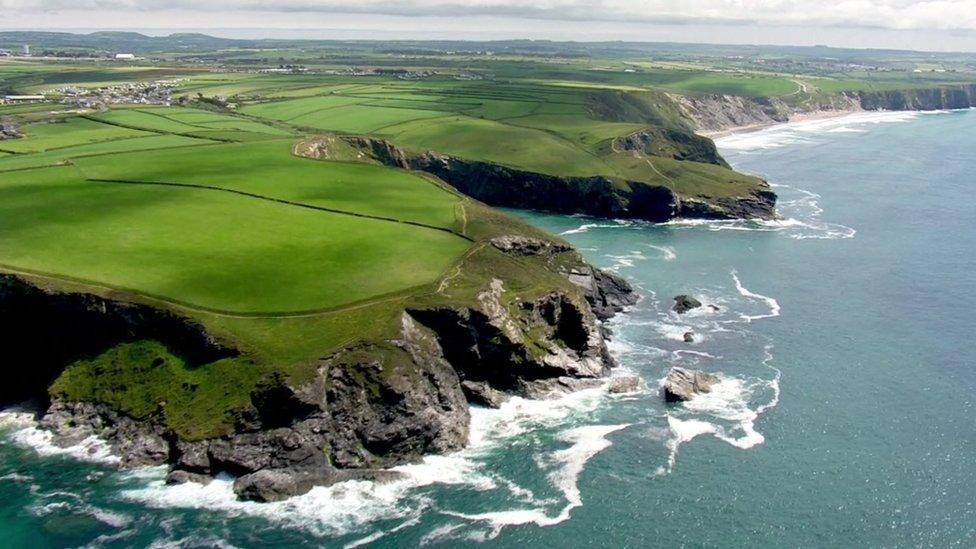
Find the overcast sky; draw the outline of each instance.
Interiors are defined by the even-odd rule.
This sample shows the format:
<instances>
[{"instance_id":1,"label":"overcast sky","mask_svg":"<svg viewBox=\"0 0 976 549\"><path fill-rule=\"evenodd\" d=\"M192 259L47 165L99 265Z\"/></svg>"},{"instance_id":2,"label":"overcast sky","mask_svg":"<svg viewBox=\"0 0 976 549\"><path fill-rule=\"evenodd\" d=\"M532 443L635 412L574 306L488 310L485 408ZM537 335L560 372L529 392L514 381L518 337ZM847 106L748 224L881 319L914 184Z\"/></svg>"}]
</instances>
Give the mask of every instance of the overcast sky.
<instances>
[{"instance_id":1,"label":"overcast sky","mask_svg":"<svg viewBox=\"0 0 976 549\"><path fill-rule=\"evenodd\" d=\"M225 36L278 36L323 38L529 38L799 44L976 51L976 0L688 0L223 0L0 0L0 28L63 29L206 29Z\"/></svg>"}]
</instances>

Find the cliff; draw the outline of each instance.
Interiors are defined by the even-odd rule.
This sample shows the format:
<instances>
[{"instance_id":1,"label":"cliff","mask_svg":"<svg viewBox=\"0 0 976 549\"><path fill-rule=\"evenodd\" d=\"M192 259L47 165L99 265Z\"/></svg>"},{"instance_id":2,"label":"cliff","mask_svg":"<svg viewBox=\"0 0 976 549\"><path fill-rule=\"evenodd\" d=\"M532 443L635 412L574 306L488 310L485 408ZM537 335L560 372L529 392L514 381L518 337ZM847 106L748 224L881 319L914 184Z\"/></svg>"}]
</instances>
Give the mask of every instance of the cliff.
<instances>
[{"instance_id":1,"label":"cliff","mask_svg":"<svg viewBox=\"0 0 976 549\"><path fill-rule=\"evenodd\" d=\"M432 152L410 153L385 140L358 136L343 136L344 140L379 162L387 165L431 173L466 195L492 206L538 210L566 214L584 214L600 217L661 222L680 217L717 219L750 218L770 219L775 217L775 195L763 181L747 195L714 198L686 197L676 193L666 184L655 185L640 181L619 181L605 176L563 177L526 171L488 162L472 160ZM686 150L689 155L718 157L713 145L688 145ZM635 134L620 141L619 146L635 147L650 137ZM306 146L301 149L307 151L315 149Z\"/></svg>"},{"instance_id":2,"label":"cliff","mask_svg":"<svg viewBox=\"0 0 976 549\"><path fill-rule=\"evenodd\" d=\"M787 122L797 114L821 111L851 112L884 110L891 111L917 110L926 111L976 107L976 84L929 88L882 91L854 91L842 92L794 104L779 98L734 96L730 95L712 95L693 96L671 95L672 99L680 106L685 116L694 121L697 131L715 132L737 128L754 127Z\"/></svg>"},{"instance_id":3,"label":"cliff","mask_svg":"<svg viewBox=\"0 0 976 549\"><path fill-rule=\"evenodd\" d=\"M46 405L40 424L55 434L66 445L94 435L105 439L119 455L123 467L169 464L168 482L205 481L222 471L238 476L234 489L242 499L276 501L340 479L389 477L386 468L431 454L458 450L468 442L469 403L498 406L509 394L545 398L597 384L613 365L599 320L608 318L637 300L626 281L585 265L576 251L558 240L510 234L485 241L483 253L545 276L558 276L564 284L543 283L550 290L531 293L513 291L508 284L525 285L521 280L474 274L475 299L419 297L398 313L396 329L387 337L361 340L324 353L307 377L288 376L283 368L263 377L247 392L243 405L231 409L233 429L220 435L194 435L173 427L172 415L184 410L166 399L141 407L120 405L117 398L149 380L156 383L171 369L192 372L205 362L235 360L234 368L252 368L243 351L218 341L203 324L174 312L89 293L51 289L20 276L0 275L0 346L12 376L3 391L3 404L33 398ZM178 391L203 392L214 389L184 379ZM210 413L228 413L215 405Z\"/></svg>"}]
</instances>

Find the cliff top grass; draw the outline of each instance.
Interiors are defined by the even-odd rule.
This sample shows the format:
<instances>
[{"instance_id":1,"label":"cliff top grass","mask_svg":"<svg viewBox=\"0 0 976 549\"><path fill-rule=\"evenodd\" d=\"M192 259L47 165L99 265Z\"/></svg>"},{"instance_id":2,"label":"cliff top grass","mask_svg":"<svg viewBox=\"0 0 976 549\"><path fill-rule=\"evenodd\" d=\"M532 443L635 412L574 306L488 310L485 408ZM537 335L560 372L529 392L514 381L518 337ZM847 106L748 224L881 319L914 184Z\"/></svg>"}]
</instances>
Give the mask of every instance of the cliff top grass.
<instances>
[{"instance_id":1,"label":"cliff top grass","mask_svg":"<svg viewBox=\"0 0 976 549\"><path fill-rule=\"evenodd\" d=\"M435 178L366 163L313 160L292 154L295 140L269 134L261 142L231 143L123 128L122 134L103 141L89 139L104 123L82 117L49 126L65 130L60 147L31 132L17 143L37 152L13 154L0 159L21 161L0 176L0 271L13 273L51 291L87 293L168 310L199 323L212 337L242 354L211 363L188 365L179 352L152 341L126 342L69 366L49 391L69 399L102 402L139 419L157 415L184 439L206 438L228 432L260 381L276 374L299 383L313 376L321 359L343 348L398 337L401 312L408 307L473 305L493 276L506 280L506 292L530 299L560 288L573 290L568 281L531 258L511 258L486 242L502 234L545 235L508 216L461 196ZM206 116L174 108L174 113L198 123Z\"/></svg>"}]
</instances>

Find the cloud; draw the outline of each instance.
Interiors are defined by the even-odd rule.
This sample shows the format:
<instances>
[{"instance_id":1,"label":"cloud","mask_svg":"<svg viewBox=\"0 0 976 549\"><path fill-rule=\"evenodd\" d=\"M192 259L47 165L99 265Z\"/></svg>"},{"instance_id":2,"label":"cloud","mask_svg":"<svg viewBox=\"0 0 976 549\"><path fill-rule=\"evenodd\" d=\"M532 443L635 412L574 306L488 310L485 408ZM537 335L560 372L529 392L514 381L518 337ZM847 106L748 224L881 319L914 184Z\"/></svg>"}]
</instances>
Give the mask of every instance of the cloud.
<instances>
[{"instance_id":1,"label":"cloud","mask_svg":"<svg viewBox=\"0 0 976 549\"><path fill-rule=\"evenodd\" d=\"M819 0L469 0L167 0L0 0L0 14L56 13L61 11L152 12L160 11L205 12L211 13L223 11L266 13L330 13L410 16L492 16L526 19L663 23L707 23L876 28L907 30L976 30L976 0L841 0L832 2Z\"/></svg>"}]
</instances>

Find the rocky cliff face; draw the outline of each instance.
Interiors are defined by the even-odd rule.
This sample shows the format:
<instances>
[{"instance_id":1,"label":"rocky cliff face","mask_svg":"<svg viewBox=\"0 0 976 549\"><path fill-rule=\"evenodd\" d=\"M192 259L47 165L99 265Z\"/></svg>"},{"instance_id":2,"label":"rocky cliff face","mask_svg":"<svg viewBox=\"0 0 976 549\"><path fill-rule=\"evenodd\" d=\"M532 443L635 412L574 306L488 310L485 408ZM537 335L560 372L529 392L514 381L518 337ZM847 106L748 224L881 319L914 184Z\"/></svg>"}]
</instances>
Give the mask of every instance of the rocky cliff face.
<instances>
[{"instance_id":1,"label":"rocky cliff face","mask_svg":"<svg viewBox=\"0 0 976 549\"><path fill-rule=\"evenodd\" d=\"M66 364L82 359L91 358L120 343L146 339L157 340L181 355L191 365L204 364L237 354L236 350L225 347L208 335L202 326L179 316L146 306L110 300L87 294L66 294L44 290L13 275L0 274L0 362L9 366L5 371L6 383L0 385L0 404L17 403L44 393Z\"/></svg>"},{"instance_id":2,"label":"rocky cliff face","mask_svg":"<svg viewBox=\"0 0 976 549\"><path fill-rule=\"evenodd\" d=\"M539 210L567 214L583 214L601 217L661 222L680 217L691 217L716 219L753 218L770 219L775 217L775 194L767 188L760 188L751 196L708 201L691 199L676 195L668 187L635 181L616 182L604 176L581 177L562 177L526 171L487 162L469 160L433 152L411 155L385 140L363 137L346 137L348 141L384 164L433 174L465 194L492 206ZM620 144L627 146L642 142L639 136ZM693 154L709 156L707 148ZM693 150L689 144L688 155Z\"/></svg>"},{"instance_id":3,"label":"rocky cliff face","mask_svg":"<svg viewBox=\"0 0 976 549\"><path fill-rule=\"evenodd\" d=\"M865 110L887 110L892 111L915 110L938 110L976 107L976 85L962 85L936 88L883 91L860 91L839 93L818 101L805 103L799 106L789 104L778 98L756 98L726 95L683 96L671 95L686 116L694 121L698 130L711 132L743 127L767 125L788 122L795 114L820 111L855 112Z\"/></svg>"},{"instance_id":4,"label":"rocky cliff face","mask_svg":"<svg viewBox=\"0 0 976 549\"><path fill-rule=\"evenodd\" d=\"M279 500L340 479L389 477L385 468L432 454L458 450L468 442L469 402L495 406L510 394L544 398L589 386L608 373L612 363L598 318L607 318L636 301L636 295L623 279L581 264L566 274L578 290L555 291L528 301L508 296L504 281L493 278L478 295L476 305L413 307L402 311L398 334L388 340L367 342L344 348L320 359L312 380L296 384L276 374L264 380L251 392L251 406L239 415L232 434L205 440L182 440L155 419L137 421L101 403L53 400L40 421L66 445L97 435L113 446L123 467L171 464L168 482L203 481L222 471L238 476L234 489L242 498L263 501ZM45 395L47 386L72 361L99 353L118 343L142 339L159 340L175 353L202 363L236 352L218 345L199 325L170 313L84 294L44 291L17 277L5 275L0 279L0 318L5 355L26 364L46 364L39 374L7 382L7 402ZM523 237L503 237L493 244L504 253L523 256L566 252L565 245Z\"/></svg>"}]
</instances>

